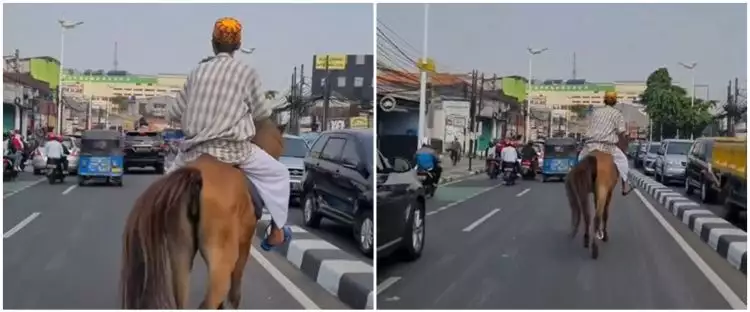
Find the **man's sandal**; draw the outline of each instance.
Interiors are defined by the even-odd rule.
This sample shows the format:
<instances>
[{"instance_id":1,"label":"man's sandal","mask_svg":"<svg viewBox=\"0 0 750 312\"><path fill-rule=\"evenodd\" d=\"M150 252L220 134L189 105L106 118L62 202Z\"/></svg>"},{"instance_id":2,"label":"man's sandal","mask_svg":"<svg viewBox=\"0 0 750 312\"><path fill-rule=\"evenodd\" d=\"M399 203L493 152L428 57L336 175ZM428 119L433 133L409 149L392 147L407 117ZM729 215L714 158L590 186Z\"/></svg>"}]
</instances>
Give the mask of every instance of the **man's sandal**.
<instances>
[{"instance_id":1,"label":"man's sandal","mask_svg":"<svg viewBox=\"0 0 750 312\"><path fill-rule=\"evenodd\" d=\"M282 230L284 235L284 239L282 243L277 245L271 245L268 240L270 235L272 224L269 224L265 231L265 236L263 240L259 246L265 251L270 251L276 247L282 246L290 241L292 236L292 232L290 227L286 226L282 227Z\"/></svg>"}]
</instances>

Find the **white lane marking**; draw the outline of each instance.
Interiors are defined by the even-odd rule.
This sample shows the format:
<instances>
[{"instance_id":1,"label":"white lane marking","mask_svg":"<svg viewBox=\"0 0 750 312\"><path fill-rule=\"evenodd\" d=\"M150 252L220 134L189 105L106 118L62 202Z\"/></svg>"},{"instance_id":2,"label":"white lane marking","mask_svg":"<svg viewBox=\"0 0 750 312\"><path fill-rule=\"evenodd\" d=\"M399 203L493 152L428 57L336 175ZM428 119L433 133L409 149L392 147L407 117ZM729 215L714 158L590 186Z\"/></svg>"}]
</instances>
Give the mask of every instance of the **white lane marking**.
<instances>
[{"instance_id":1,"label":"white lane marking","mask_svg":"<svg viewBox=\"0 0 750 312\"><path fill-rule=\"evenodd\" d=\"M74 185L72 185L66 189L62 192L62 195L66 195L72 191L79 186L76 184Z\"/></svg>"},{"instance_id":2,"label":"white lane marking","mask_svg":"<svg viewBox=\"0 0 750 312\"><path fill-rule=\"evenodd\" d=\"M488 187L457 201L455 201L440 207L432 211L426 213L427 216L435 214L438 212L443 211L449 208L463 203L471 199L489 191L498 187L502 186L503 184L502 183L489 187Z\"/></svg>"},{"instance_id":3,"label":"white lane marking","mask_svg":"<svg viewBox=\"0 0 750 312\"><path fill-rule=\"evenodd\" d=\"M381 283L377 286L377 295L378 295L393 285L401 279L401 277L393 276L388 278Z\"/></svg>"},{"instance_id":4,"label":"white lane marking","mask_svg":"<svg viewBox=\"0 0 750 312\"><path fill-rule=\"evenodd\" d=\"M10 237L19 231L31 222L41 214L38 212L34 212L26 218L20 222L12 228L6 232L4 234L4 239L6 239Z\"/></svg>"},{"instance_id":5,"label":"white lane marking","mask_svg":"<svg viewBox=\"0 0 750 312\"><path fill-rule=\"evenodd\" d=\"M500 211L500 208L495 208L487 214L482 217L463 229L463 232L469 232L480 225L488 219L495 214Z\"/></svg>"},{"instance_id":6,"label":"white lane marking","mask_svg":"<svg viewBox=\"0 0 750 312\"><path fill-rule=\"evenodd\" d=\"M529 192L530 190L530 188L526 188L526 189L517 194L516 193L516 197L520 197Z\"/></svg>"},{"instance_id":7,"label":"white lane marking","mask_svg":"<svg viewBox=\"0 0 750 312\"><path fill-rule=\"evenodd\" d=\"M43 181L47 180L47 178L41 178L38 180L34 181L29 184L9 193L5 194L4 195L3 199L5 199L18 193L35 185ZM19 183L23 183L21 182L16 182ZM7 183L11 183L13 182L9 182Z\"/></svg>"},{"instance_id":8,"label":"white lane marking","mask_svg":"<svg viewBox=\"0 0 750 312\"><path fill-rule=\"evenodd\" d=\"M449 182L441 184L439 184L439 188L440 187L449 185L454 184L472 179L475 179L479 177L481 175L479 174L473 174L473 173Z\"/></svg>"},{"instance_id":9,"label":"white lane marking","mask_svg":"<svg viewBox=\"0 0 750 312\"><path fill-rule=\"evenodd\" d=\"M638 189L634 189L635 193L656 219L665 229L692 261L704 275L707 279L725 299L732 309L746 309L746 305L731 289L693 249L688 244L684 239L664 218L649 202L641 193Z\"/></svg>"},{"instance_id":10,"label":"white lane marking","mask_svg":"<svg viewBox=\"0 0 750 312\"><path fill-rule=\"evenodd\" d=\"M251 248L251 254L264 269L288 292L305 310L320 310L316 303L310 299L307 295L272 264L253 246Z\"/></svg>"}]
</instances>

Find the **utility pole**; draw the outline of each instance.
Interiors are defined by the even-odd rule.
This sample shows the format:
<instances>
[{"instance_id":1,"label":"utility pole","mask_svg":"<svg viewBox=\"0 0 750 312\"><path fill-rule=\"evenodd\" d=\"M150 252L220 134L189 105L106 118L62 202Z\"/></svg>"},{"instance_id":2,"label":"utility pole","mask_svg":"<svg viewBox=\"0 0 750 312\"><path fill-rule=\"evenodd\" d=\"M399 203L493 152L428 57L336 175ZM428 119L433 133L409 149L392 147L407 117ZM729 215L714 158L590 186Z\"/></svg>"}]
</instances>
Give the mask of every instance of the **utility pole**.
<instances>
[{"instance_id":1,"label":"utility pole","mask_svg":"<svg viewBox=\"0 0 750 312\"><path fill-rule=\"evenodd\" d=\"M326 57L326 75L324 89L323 117L321 130L324 131L328 130L328 112L330 104L330 74L329 61L330 57L328 54Z\"/></svg>"},{"instance_id":2,"label":"utility pole","mask_svg":"<svg viewBox=\"0 0 750 312\"><path fill-rule=\"evenodd\" d=\"M294 112L295 119L294 120L294 134L297 135L299 134L300 122L299 120L305 105L304 104L303 92L304 88L304 64L301 64L300 68L300 72L299 83L297 89L298 93L298 105L296 105Z\"/></svg>"},{"instance_id":3,"label":"utility pole","mask_svg":"<svg viewBox=\"0 0 750 312\"><path fill-rule=\"evenodd\" d=\"M727 102L725 110L726 116L726 136L733 136L733 117L731 114L733 110L733 105L732 86L732 82L730 79L727 88Z\"/></svg>"},{"instance_id":4,"label":"utility pole","mask_svg":"<svg viewBox=\"0 0 750 312\"><path fill-rule=\"evenodd\" d=\"M427 50L428 46L429 4L425 3L424 6L423 35L422 58L422 64L420 64L420 92L419 111L417 136L417 149L421 148L421 143L426 137L425 128L426 124L427 102L427 82L428 78L425 66L427 62L428 52Z\"/></svg>"},{"instance_id":5,"label":"utility pole","mask_svg":"<svg viewBox=\"0 0 750 312\"><path fill-rule=\"evenodd\" d=\"M468 170L470 171L472 170L473 146L473 140L471 140L475 126L475 120L477 101L477 84L478 74L477 70L472 70L472 80L470 102L470 122L469 129L470 129L469 133L470 137L469 155L469 166Z\"/></svg>"},{"instance_id":6,"label":"utility pole","mask_svg":"<svg viewBox=\"0 0 750 312\"><path fill-rule=\"evenodd\" d=\"M296 109L298 102L298 96L296 84L297 67L295 66L292 74L290 84L291 82L290 89L290 95L288 99L289 103L289 121L287 125L287 128L290 133L297 135L294 132L294 113Z\"/></svg>"}]
</instances>

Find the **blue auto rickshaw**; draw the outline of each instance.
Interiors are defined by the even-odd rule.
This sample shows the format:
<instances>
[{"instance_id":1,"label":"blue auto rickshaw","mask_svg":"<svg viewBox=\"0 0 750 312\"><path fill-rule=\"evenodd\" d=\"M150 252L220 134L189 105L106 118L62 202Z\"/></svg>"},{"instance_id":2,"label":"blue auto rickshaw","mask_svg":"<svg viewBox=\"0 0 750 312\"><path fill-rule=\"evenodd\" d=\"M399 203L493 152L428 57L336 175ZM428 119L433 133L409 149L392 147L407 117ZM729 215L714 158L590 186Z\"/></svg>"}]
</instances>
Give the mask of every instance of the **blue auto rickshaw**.
<instances>
[{"instance_id":1,"label":"blue auto rickshaw","mask_svg":"<svg viewBox=\"0 0 750 312\"><path fill-rule=\"evenodd\" d=\"M549 138L544 143L544 158L542 166L542 181L545 182L550 178L558 178L562 181L568 173L578 162L578 144L576 140L572 138Z\"/></svg>"},{"instance_id":2,"label":"blue auto rickshaw","mask_svg":"<svg viewBox=\"0 0 750 312\"><path fill-rule=\"evenodd\" d=\"M80 141L81 145L79 154L78 173L78 182L79 186L83 186L89 181L96 181L119 186L123 186L124 163L123 140L122 135L119 131L111 130L89 130L82 133Z\"/></svg>"}]
</instances>

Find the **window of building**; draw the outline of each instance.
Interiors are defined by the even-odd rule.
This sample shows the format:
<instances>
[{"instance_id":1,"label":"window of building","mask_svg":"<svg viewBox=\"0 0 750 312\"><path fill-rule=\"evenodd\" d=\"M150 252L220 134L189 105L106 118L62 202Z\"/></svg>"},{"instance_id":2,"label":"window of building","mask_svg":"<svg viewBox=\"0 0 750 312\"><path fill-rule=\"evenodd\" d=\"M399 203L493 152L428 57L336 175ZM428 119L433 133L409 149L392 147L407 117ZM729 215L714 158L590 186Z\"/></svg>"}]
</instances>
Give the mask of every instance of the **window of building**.
<instances>
[{"instance_id":1,"label":"window of building","mask_svg":"<svg viewBox=\"0 0 750 312\"><path fill-rule=\"evenodd\" d=\"M324 87L326 84L326 78L322 78L320 84L320 85Z\"/></svg>"},{"instance_id":2,"label":"window of building","mask_svg":"<svg viewBox=\"0 0 750 312\"><path fill-rule=\"evenodd\" d=\"M356 55L355 60L356 65L364 65L365 63L365 55Z\"/></svg>"},{"instance_id":3,"label":"window of building","mask_svg":"<svg viewBox=\"0 0 750 312\"><path fill-rule=\"evenodd\" d=\"M364 77L355 77L354 80L354 87L363 87L364 79Z\"/></svg>"},{"instance_id":4,"label":"window of building","mask_svg":"<svg viewBox=\"0 0 750 312\"><path fill-rule=\"evenodd\" d=\"M152 83L148 83L147 86L152 86Z\"/></svg>"},{"instance_id":5,"label":"window of building","mask_svg":"<svg viewBox=\"0 0 750 312\"><path fill-rule=\"evenodd\" d=\"M342 88L346 86L346 77L344 76L340 76L342 77L337 77L337 86L340 88Z\"/></svg>"},{"instance_id":6,"label":"window of building","mask_svg":"<svg viewBox=\"0 0 750 312\"><path fill-rule=\"evenodd\" d=\"M142 84L140 83L136 83L136 86L140 86Z\"/></svg>"}]
</instances>

